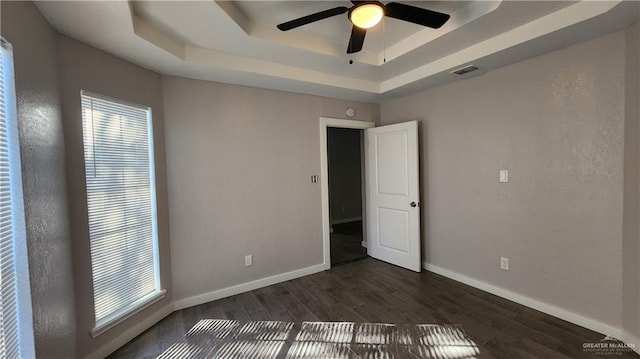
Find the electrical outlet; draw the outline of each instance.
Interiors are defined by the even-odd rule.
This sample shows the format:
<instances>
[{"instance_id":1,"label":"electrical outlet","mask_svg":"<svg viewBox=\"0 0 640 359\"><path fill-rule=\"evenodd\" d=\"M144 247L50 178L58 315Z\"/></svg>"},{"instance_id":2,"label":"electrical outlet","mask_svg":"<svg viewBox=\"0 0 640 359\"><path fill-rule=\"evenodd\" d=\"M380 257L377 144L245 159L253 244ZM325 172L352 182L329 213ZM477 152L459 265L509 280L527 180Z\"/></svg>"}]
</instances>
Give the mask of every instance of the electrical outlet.
<instances>
[{"instance_id":1,"label":"electrical outlet","mask_svg":"<svg viewBox=\"0 0 640 359\"><path fill-rule=\"evenodd\" d=\"M252 265L252 255L246 255L245 258L245 266L247 267Z\"/></svg>"},{"instance_id":2,"label":"electrical outlet","mask_svg":"<svg viewBox=\"0 0 640 359\"><path fill-rule=\"evenodd\" d=\"M509 259L504 257L501 257L500 260L500 265L501 269L505 270L509 270Z\"/></svg>"}]
</instances>

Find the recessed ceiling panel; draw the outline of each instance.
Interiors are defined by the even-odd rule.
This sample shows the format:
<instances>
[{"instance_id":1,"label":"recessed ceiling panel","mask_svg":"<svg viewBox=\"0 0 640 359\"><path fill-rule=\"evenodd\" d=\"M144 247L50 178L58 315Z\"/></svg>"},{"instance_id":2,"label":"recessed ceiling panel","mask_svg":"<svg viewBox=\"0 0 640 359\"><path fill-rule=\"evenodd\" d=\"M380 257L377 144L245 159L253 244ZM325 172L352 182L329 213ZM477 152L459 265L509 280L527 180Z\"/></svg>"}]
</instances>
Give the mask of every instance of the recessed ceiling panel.
<instances>
[{"instance_id":1,"label":"recessed ceiling panel","mask_svg":"<svg viewBox=\"0 0 640 359\"><path fill-rule=\"evenodd\" d=\"M276 24L336 6L352 6L350 1L209 1L39 1L35 3L49 23L59 32L129 61L163 74L341 98L373 101L457 80L449 75L449 71L474 63L484 71L610 32L624 29L638 20L638 1L584 1L574 2L540 1L397 1L408 4L451 14L451 19L439 29L432 29L390 18L368 31L362 51L351 55L346 55L350 26L346 13L286 32L277 30Z\"/></svg>"}]
</instances>

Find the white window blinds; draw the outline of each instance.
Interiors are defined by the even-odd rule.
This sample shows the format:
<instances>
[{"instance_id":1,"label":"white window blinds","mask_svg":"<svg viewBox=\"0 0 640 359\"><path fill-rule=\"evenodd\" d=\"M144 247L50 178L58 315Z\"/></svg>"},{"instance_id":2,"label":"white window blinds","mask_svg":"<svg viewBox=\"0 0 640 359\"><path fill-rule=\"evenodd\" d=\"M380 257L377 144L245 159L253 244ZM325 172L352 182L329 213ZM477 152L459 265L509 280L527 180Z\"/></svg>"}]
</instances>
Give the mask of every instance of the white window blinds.
<instances>
[{"instance_id":1,"label":"white window blinds","mask_svg":"<svg viewBox=\"0 0 640 359\"><path fill-rule=\"evenodd\" d=\"M151 112L150 108L129 104L82 91L81 96L85 167L96 326L94 335L100 334L100 330L126 317L163 294L160 287L157 241L156 209Z\"/></svg>"},{"instance_id":2,"label":"white window blinds","mask_svg":"<svg viewBox=\"0 0 640 359\"><path fill-rule=\"evenodd\" d=\"M19 137L18 131L11 45L0 37L0 358L35 358L33 335L32 317L27 254L20 158Z\"/></svg>"}]
</instances>

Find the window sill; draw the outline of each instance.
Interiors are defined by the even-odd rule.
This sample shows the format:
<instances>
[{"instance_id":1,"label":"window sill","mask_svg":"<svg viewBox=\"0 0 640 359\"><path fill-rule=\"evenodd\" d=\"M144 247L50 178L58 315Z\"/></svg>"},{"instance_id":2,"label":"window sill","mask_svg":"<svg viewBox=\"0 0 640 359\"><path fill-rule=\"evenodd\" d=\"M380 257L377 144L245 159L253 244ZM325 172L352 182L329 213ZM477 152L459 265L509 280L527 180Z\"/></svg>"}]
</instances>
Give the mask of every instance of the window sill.
<instances>
[{"instance_id":1,"label":"window sill","mask_svg":"<svg viewBox=\"0 0 640 359\"><path fill-rule=\"evenodd\" d=\"M164 298L166 294L166 290L165 289L152 293L133 303L129 306L96 323L95 327L92 329L91 334L93 338L98 336L107 331L148 307Z\"/></svg>"}]
</instances>

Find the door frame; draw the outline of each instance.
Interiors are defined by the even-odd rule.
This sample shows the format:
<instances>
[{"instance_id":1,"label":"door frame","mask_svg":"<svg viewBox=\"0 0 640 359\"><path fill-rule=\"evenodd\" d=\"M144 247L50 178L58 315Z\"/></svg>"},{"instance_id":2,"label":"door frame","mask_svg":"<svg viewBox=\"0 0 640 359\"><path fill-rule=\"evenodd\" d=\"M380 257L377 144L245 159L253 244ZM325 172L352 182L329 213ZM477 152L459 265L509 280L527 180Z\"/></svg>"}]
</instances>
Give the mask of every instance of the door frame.
<instances>
[{"instance_id":1,"label":"door frame","mask_svg":"<svg viewBox=\"0 0 640 359\"><path fill-rule=\"evenodd\" d=\"M328 159L327 132L329 127L357 129L361 130L376 127L374 122L341 119L324 117L320 117L320 159L321 163L320 174L321 191L322 213L323 256L323 268L326 270L331 268L330 247L330 220L329 216L328 163ZM366 219L364 203L366 200L366 195L363 196L363 227ZM366 187L363 185L363 194L366 192ZM362 173L362 178L365 179L365 173Z\"/></svg>"}]
</instances>

